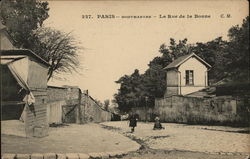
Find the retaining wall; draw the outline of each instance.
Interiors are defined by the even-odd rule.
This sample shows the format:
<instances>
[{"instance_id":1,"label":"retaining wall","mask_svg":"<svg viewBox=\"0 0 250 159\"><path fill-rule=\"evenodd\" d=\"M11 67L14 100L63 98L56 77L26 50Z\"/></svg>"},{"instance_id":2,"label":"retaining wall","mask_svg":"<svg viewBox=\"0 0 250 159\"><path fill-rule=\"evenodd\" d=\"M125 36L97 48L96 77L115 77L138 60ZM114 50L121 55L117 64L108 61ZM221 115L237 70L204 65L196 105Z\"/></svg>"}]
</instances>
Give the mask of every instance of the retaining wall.
<instances>
[{"instance_id":1,"label":"retaining wall","mask_svg":"<svg viewBox=\"0 0 250 159\"><path fill-rule=\"evenodd\" d=\"M250 99L236 98L237 97L226 96L210 98L199 98L183 96L171 96L171 97L159 99L155 100L155 108L149 108L141 107L133 108L132 111L138 113L141 120L154 121L155 116L158 115L163 122L171 122L188 123L192 123L196 124L200 123L205 124L222 123L220 124L231 123L236 123L249 124L250 120L249 118L250 114L247 108L247 104L249 104Z\"/></svg>"},{"instance_id":2,"label":"retaining wall","mask_svg":"<svg viewBox=\"0 0 250 159\"><path fill-rule=\"evenodd\" d=\"M82 122L99 122L110 121L111 119L111 112L109 112L100 107L98 103L90 96L88 94L82 93L81 102L81 107L80 105L81 112L81 116L84 118L81 118Z\"/></svg>"}]
</instances>

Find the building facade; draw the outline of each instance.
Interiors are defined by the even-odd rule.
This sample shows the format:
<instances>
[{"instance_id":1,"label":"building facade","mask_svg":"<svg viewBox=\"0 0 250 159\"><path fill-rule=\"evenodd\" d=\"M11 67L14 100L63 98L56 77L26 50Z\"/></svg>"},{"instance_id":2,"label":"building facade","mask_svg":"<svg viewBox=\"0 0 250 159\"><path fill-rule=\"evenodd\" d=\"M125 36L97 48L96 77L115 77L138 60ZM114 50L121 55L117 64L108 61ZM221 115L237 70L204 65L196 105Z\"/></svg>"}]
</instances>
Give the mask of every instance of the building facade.
<instances>
[{"instance_id":1,"label":"building facade","mask_svg":"<svg viewBox=\"0 0 250 159\"><path fill-rule=\"evenodd\" d=\"M164 68L166 71L166 88L165 97L167 97L173 95L186 95L193 92L203 89L208 86L208 72L211 67L211 66L194 53L193 53L180 57L172 62L168 66Z\"/></svg>"}]
</instances>

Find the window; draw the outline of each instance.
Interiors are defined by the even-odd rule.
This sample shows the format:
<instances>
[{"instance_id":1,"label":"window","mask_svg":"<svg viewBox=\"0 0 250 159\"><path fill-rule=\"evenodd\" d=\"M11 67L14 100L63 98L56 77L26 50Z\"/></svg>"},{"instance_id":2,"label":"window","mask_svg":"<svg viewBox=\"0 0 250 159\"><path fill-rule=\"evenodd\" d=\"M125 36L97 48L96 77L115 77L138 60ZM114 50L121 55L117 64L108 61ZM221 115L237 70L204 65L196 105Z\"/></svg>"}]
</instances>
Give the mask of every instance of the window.
<instances>
[{"instance_id":1,"label":"window","mask_svg":"<svg viewBox=\"0 0 250 159\"><path fill-rule=\"evenodd\" d=\"M186 70L186 77L185 75L186 79L186 85L194 85L194 79L193 76L194 78L193 74L194 76L193 70Z\"/></svg>"}]
</instances>

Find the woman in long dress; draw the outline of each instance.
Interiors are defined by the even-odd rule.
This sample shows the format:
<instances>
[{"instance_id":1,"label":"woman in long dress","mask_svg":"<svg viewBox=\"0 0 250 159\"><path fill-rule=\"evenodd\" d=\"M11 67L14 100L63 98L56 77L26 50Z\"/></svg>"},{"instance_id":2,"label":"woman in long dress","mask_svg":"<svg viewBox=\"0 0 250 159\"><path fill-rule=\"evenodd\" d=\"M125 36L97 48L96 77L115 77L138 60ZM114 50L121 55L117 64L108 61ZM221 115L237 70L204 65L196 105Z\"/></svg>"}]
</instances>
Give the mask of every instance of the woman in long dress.
<instances>
[{"instance_id":1,"label":"woman in long dress","mask_svg":"<svg viewBox=\"0 0 250 159\"><path fill-rule=\"evenodd\" d=\"M133 133L135 129L135 128L137 125L137 118L136 114L132 113L129 117L129 127L131 127L131 132Z\"/></svg>"}]
</instances>

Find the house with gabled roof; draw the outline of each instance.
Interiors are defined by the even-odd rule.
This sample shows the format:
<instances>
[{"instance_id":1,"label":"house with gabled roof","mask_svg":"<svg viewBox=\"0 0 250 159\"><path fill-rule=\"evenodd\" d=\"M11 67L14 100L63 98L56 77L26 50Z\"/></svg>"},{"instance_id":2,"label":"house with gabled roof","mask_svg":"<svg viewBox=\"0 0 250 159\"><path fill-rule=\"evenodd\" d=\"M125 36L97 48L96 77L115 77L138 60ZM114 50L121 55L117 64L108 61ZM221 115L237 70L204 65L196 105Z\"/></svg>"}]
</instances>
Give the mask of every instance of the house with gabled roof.
<instances>
[{"instance_id":1,"label":"house with gabled roof","mask_svg":"<svg viewBox=\"0 0 250 159\"><path fill-rule=\"evenodd\" d=\"M171 96L174 95L185 95L198 91L207 87L208 85L208 71L210 70L211 66L201 58L194 53L192 53L187 55L179 57L163 69L166 70L166 86L165 97Z\"/></svg>"}]
</instances>

